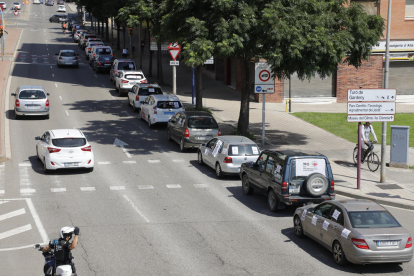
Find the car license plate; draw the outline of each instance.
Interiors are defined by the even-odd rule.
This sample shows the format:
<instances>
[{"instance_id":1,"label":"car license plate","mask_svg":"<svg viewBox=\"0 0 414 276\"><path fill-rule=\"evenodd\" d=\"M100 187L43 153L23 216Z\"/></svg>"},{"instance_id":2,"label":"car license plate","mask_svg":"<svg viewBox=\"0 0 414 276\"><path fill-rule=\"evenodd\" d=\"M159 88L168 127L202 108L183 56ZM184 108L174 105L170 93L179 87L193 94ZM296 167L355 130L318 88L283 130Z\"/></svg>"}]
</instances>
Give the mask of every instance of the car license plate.
<instances>
[{"instance_id":1,"label":"car license plate","mask_svg":"<svg viewBox=\"0 0 414 276\"><path fill-rule=\"evenodd\" d=\"M290 186L289 189L289 194L299 194L300 192L300 186Z\"/></svg>"},{"instance_id":2,"label":"car license plate","mask_svg":"<svg viewBox=\"0 0 414 276\"><path fill-rule=\"evenodd\" d=\"M399 241L391 240L387 240L383 241L377 241L377 246L379 247L394 246L398 246Z\"/></svg>"},{"instance_id":3,"label":"car license plate","mask_svg":"<svg viewBox=\"0 0 414 276\"><path fill-rule=\"evenodd\" d=\"M70 162L72 163L64 163L64 166L67 167L75 167L79 166L79 163L75 162Z\"/></svg>"},{"instance_id":4,"label":"car license plate","mask_svg":"<svg viewBox=\"0 0 414 276\"><path fill-rule=\"evenodd\" d=\"M28 104L27 103L26 108L30 109L34 109L40 107L40 105L32 104Z\"/></svg>"},{"instance_id":5,"label":"car license plate","mask_svg":"<svg viewBox=\"0 0 414 276\"><path fill-rule=\"evenodd\" d=\"M164 115L173 115L176 113L174 112L164 112Z\"/></svg>"}]
</instances>

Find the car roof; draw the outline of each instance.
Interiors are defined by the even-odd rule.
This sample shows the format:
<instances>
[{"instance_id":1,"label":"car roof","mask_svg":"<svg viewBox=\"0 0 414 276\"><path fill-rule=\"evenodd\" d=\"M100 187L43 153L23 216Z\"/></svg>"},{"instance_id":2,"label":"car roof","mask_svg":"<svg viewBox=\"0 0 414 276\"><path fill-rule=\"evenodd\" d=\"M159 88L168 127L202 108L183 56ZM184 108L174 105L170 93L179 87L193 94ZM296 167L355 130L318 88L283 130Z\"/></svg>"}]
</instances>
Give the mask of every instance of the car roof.
<instances>
[{"instance_id":1,"label":"car roof","mask_svg":"<svg viewBox=\"0 0 414 276\"><path fill-rule=\"evenodd\" d=\"M214 117L209 112L203 111L184 111L181 113L183 113L188 116L207 116Z\"/></svg>"},{"instance_id":2,"label":"car roof","mask_svg":"<svg viewBox=\"0 0 414 276\"><path fill-rule=\"evenodd\" d=\"M135 61L131 59L116 59L116 61L121 62L131 62L135 63Z\"/></svg>"},{"instance_id":3,"label":"car roof","mask_svg":"<svg viewBox=\"0 0 414 276\"><path fill-rule=\"evenodd\" d=\"M27 85L25 86L19 86L18 89L19 91L26 90L30 90L28 89L35 90L41 90L45 91L43 87L41 86L33 86Z\"/></svg>"},{"instance_id":4,"label":"car roof","mask_svg":"<svg viewBox=\"0 0 414 276\"><path fill-rule=\"evenodd\" d=\"M176 95L170 94L154 94L150 96L154 97L156 100L161 101L165 100L174 101L180 101L179 99Z\"/></svg>"},{"instance_id":5,"label":"car roof","mask_svg":"<svg viewBox=\"0 0 414 276\"><path fill-rule=\"evenodd\" d=\"M52 138L86 138L82 132L78 129L57 129L53 130L49 130L49 131L52 135Z\"/></svg>"},{"instance_id":6,"label":"car roof","mask_svg":"<svg viewBox=\"0 0 414 276\"><path fill-rule=\"evenodd\" d=\"M349 212L356 211L382 211L386 210L385 208L375 202L369 200L361 199L353 199L351 200L347 200L333 201L344 208Z\"/></svg>"},{"instance_id":7,"label":"car roof","mask_svg":"<svg viewBox=\"0 0 414 276\"><path fill-rule=\"evenodd\" d=\"M299 156L297 157L311 156L326 157L326 156L317 152L312 151L296 150L292 149L280 150L274 150L268 149L270 150L265 150L272 153L280 153L287 156Z\"/></svg>"},{"instance_id":8,"label":"car roof","mask_svg":"<svg viewBox=\"0 0 414 276\"><path fill-rule=\"evenodd\" d=\"M162 88L156 83L139 83L135 85L138 86L140 88L147 87Z\"/></svg>"},{"instance_id":9,"label":"car roof","mask_svg":"<svg viewBox=\"0 0 414 276\"><path fill-rule=\"evenodd\" d=\"M223 135L225 136L220 136L218 137L219 139L224 141L230 144L230 143L245 144L256 144L255 142L248 138L244 136L232 135Z\"/></svg>"},{"instance_id":10,"label":"car roof","mask_svg":"<svg viewBox=\"0 0 414 276\"><path fill-rule=\"evenodd\" d=\"M126 71L123 73L128 74L142 74L144 73L140 70L130 71L132 70L119 70L122 71Z\"/></svg>"},{"instance_id":11,"label":"car roof","mask_svg":"<svg viewBox=\"0 0 414 276\"><path fill-rule=\"evenodd\" d=\"M60 50L60 52L73 52L73 53L76 51L72 50Z\"/></svg>"}]
</instances>

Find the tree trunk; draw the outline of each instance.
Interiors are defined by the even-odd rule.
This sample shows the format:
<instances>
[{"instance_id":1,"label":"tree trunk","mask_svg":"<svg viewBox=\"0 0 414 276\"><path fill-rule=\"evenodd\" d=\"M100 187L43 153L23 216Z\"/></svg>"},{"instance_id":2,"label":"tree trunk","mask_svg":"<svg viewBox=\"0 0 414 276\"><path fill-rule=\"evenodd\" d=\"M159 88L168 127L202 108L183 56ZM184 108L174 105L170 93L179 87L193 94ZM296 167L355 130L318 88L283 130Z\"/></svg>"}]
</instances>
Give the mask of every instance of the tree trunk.
<instances>
[{"instance_id":1,"label":"tree trunk","mask_svg":"<svg viewBox=\"0 0 414 276\"><path fill-rule=\"evenodd\" d=\"M100 21L101 20L97 19L97 24L98 22L97 26L98 24L98 36L100 33Z\"/></svg>"},{"instance_id":2,"label":"tree trunk","mask_svg":"<svg viewBox=\"0 0 414 276\"><path fill-rule=\"evenodd\" d=\"M105 36L104 27L104 19L102 19L101 30L101 36L104 41Z\"/></svg>"},{"instance_id":3,"label":"tree trunk","mask_svg":"<svg viewBox=\"0 0 414 276\"><path fill-rule=\"evenodd\" d=\"M109 24L107 16L105 19L106 30L105 34L106 34L105 42L106 40L108 43L109 39L109 26L108 28Z\"/></svg>"},{"instance_id":4,"label":"tree trunk","mask_svg":"<svg viewBox=\"0 0 414 276\"><path fill-rule=\"evenodd\" d=\"M120 26L119 22L116 22L117 30L117 39L116 46L117 50L120 50L121 49L120 44Z\"/></svg>"},{"instance_id":5,"label":"tree trunk","mask_svg":"<svg viewBox=\"0 0 414 276\"><path fill-rule=\"evenodd\" d=\"M241 100L240 111L237 130L238 133L244 136L247 136L249 132L249 113L250 93L252 88L250 81L250 64L251 56L245 56L243 63L242 77L243 83L241 96Z\"/></svg>"},{"instance_id":6,"label":"tree trunk","mask_svg":"<svg viewBox=\"0 0 414 276\"><path fill-rule=\"evenodd\" d=\"M149 24L148 20L146 20L147 25L148 37L148 42L149 56L150 60L149 61L149 72L148 76L151 77L152 77L153 58L153 51L151 51L150 46L151 41L151 37L150 33Z\"/></svg>"},{"instance_id":7,"label":"tree trunk","mask_svg":"<svg viewBox=\"0 0 414 276\"><path fill-rule=\"evenodd\" d=\"M161 42L158 42L157 44L158 48L157 55L157 78L160 83L160 84L164 84L163 79L162 61L161 44Z\"/></svg>"},{"instance_id":8,"label":"tree trunk","mask_svg":"<svg viewBox=\"0 0 414 276\"><path fill-rule=\"evenodd\" d=\"M113 26L114 28L113 24L114 26L114 20L112 16L111 19L111 45L112 49L114 45L113 46L114 42L114 31L112 30L114 30Z\"/></svg>"},{"instance_id":9,"label":"tree trunk","mask_svg":"<svg viewBox=\"0 0 414 276\"><path fill-rule=\"evenodd\" d=\"M201 110L202 106L203 106L202 103L203 98L202 95L202 77L203 65L199 65L195 67L195 88L196 104L196 108Z\"/></svg>"},{"instance_id":10,"label":"tree trunk","mask_svg":"<svg viewBox=\"0 0 414 276\"><path fill-rule=\"evenodd\" d=\"M125 31L126 27L124 26L122 26L123 32L123 50L126 46L126 36Z\"/></svg>"}]
</instances>

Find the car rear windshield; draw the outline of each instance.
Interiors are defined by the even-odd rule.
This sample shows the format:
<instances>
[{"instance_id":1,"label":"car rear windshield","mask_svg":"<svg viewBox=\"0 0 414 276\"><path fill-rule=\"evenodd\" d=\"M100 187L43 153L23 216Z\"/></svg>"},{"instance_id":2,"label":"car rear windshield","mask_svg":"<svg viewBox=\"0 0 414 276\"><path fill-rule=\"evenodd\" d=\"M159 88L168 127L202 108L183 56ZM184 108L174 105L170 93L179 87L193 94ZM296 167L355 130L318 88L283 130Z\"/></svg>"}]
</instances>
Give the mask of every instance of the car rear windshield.
<instances>
[{"instance_id":1,"label":"car rear windshield","mask_svg":"<svg viewBox=\"0 0 414 276\"><path fill-rule=\"evenodd\" d=\"M259 155L260 152L258 147L254 144L239 145L235 145L233 144L229 146L229 156L244 156L255 155Z\"/></svg>"},{"instance_id":2,"label":"car rear windshield","mask_svg":"<svg viewBox=\"0 0 414 276\"><path fill-rule=\"evenodd\" d=\"M84 138L60 138L58 139L52 139L52 142L54 146L59 147L80 147L86 145L86 139Z\"/></svg>"},{"instance_id":3,"label":"car rear windshield","mask_svg":"<svg viewBox=\"0 0 414 276\"><path fill-rule=\"evenodd\" d=\"M157 104L157 108L164 109L177 109L182 107L182 106L181 102L177 101L159 101Z\"/></svg>"},{"instance_id":4,"label":"car rear windshield","mask_svg":"<svg viewBox=\"0 0 414 276\"><path fill-rule=\"evenodd\" d=\"M126 74L124 78L126 79L133 80L140 80L144 78L145 77L141 74Z\"/></svg>"},{"instance_id":5,"label":"car rear windshield","mask_svg":"<svg viewBox=\"0 0 414 276\"><path fill-rule=\"evenodd\" d=\"M112 54L112 53L111 49L107 48L98 48L97 51L98 54L108 54L108 55Z\"/></svg>"},{"instance_id":6,"label":"car rear windshield","mask_svg":"<svg viewBox=\"0 0 414 276\"><path fill-rule=\"evenodd\" d=\"M60 55L64 57L72 57L77 55L73 52L61 52L61 54Z\"/></svg>"},{"instance_id":7,"label":"car rear windshield","mask_svg":"<svg viewBox=\"0 0 414 276\"><path fill-rule=\"evenodd\" d=\"M359 212L348 212L348 215L353 228L387 228L402 227L398 222L391 214L386 211L363 211Z\"/></svg>"},{"instance_id":8,"label":"car rear windshield","mask_svg":"<svg viewBox=\"0 0 414 276\"><path fill-rule=\"evenodd\" d=\"M46 99L46 95L43 91L39 90L24 90L19 93L19 99Z\"/></svg>"},{"instance_id":9,"label":"car rear windshield","mask_svg":"<svg viewBox=\"0 0 414 276\"><path fill-rule=\"evenodd\" d=\"M135 63L131 61L132 62L119 62L118 65L118 70L133 70L137 69L135 67ZM129 68L130 63L131 65L132 63L133 67L132 69L130 68Z\"/></svg>"},{"instance_id":10,"label":"car rear windshield","mask_svg":"<svg viewBox=\"0 0 414 276\"><path fill-rule=\"evenodd\" d=\"M146 96L154 94L163 94L162 89L158 87L143 87L139 89L138 94L138 95L142 96Z\"/></svg>"},{"instance_id":11,"label":"car rear windshield","mask_svg":"<svg viewBox=\"0 0 414 276\"><path fill-rule=\"evenodd\" d=\"M208 129L217 129L218 127L218 125L214 118L211 116L192 116L194 117L189 117L188 122L188 126L189 128Z\"/></svg>"},{"instance_id":12,"label":"car rear windshield","mask_svg":"<svg viewBox=\"0 0 414 276\"><path fill-rule=\"evenodd\" d=\"M105 61L113 62L113 57L109 56L99 56L99 61L104 61L107 62Z\"/></svg>"}]
</instances>

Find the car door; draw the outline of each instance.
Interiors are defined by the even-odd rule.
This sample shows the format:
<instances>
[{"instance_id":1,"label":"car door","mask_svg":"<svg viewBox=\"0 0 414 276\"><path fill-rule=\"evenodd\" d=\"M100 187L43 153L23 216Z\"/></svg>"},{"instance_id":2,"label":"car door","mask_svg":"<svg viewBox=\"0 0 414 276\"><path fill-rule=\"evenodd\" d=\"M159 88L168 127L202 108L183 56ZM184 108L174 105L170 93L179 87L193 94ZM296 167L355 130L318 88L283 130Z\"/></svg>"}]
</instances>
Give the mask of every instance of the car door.
<instances>
[{"instance_id":1,"label":"car door","mask_svg":"<svg viewBox=\"0 0 414 276\"><path fill-rule=\"evenodd\" d=\"M308 233L312 235L316 241L322 243L321 237L322 231L327 231L323 229L323 226L325 221L329 221L329 218L333 204L331 203L322 203L315 208L313 214L311 221L311 225L310 225Z\"/></svg>"},{"instance_id":2,"label":"car door","mask_svg":"<svg viewBox=\"0 0 414 276\"><path fill-rule=\"evenodd\" d=\"M151 98L153 97L149 96L144 102L144 103L141 107L141 117L145 120L149 119L148 118L148 110L150 107L149 103Z\"/></svg>"},{"instance_id":3,"label":"car door","mask_svg":"<svg viewBox=\"0 0 414 276\"><path fill-rule=\"evenodd\" d=\"M181 137L184 136L184 131L186 122L186 118L185 114L181 113L179 113L179 120L176 122L175 129L176 136L178 141L180 141Z\"/></svg>"},{"instance_id":4,"label":"car door","mask_svg":"<svg viewBox=\"0 0 414 276\"><path fill-rule=\"evenodd\" d=\"M256 161L251 171L250 172L249 178L250 182L261 189L263 188L262 185L262 175L265 171L265 168L268 157L268 154L266 153L261 153L261 154Z\"/></svg>"},{"instance_id":5,"label":"car door","mask_svg":"<svg viewBox=\"0 0 414 276\"><path fill-rule=\"evenodd\" d=\"M216 138L214 138L207 142L204 152L202 152L204 162L209 165L209 166L214 168L214 164L212 164L213 160L213 156L212 154L218 139Z\"/></svg>"},{"instance_id":6,"label":"car door","mask_svg":"<svg viewBox=\"0 0 414 276\"><path fill-rule=\"evenodd\" d=\"M181 125L182 118L182 114L178 113L171 117L175 119L173 121L172 119L171 130L170 128L171 134L172 136L175 141L179 142L179 135L178 130L177 128L180 123Z\"/></svg>"},{"instance_id":7,"label":"car door","mask_svg":"<svg viewBox=\"0 0 414 276\"><path fill-rule=\"evenodd\" d=\"M114 80L114 75L115 69L118 63L117 59L116 61L114 61L112 68L111 66L110 75L110 79Z\"/></svg>"},{"instance_id":8,"label":"car door","mask_svg":"<svg viewBox=\"0 0 414 276\"><path fill-rule=\"evenodd\" d=\"M137 89L135 85L128 93L128 102L133 105L134 103L135 98L137 94Z\"/></svg>"},{"instance_id":9,"label":"car door","mask_svg":"<svg viewBox=\"0 0 414 276\"><path fill-rule=\"evenodd\" d=\"M330 248L331 248L333 240L334 240L338 237L341 237L341 234L344 228L344 211L338 206L334 204L329 215L329 219L327 221L329 224L326 228L321 230L321 237L322 243L325 247Z\"/></svg>"},{"instance_id":10,"label":"car door","mask_svg":"<svg viewBox=\"0 0 414 276\"><path fill-rule=\"evenodd\" d=\"M45 132L41 139L40 147L40 151L39 153L43 159L44 159L46 151L49 150L46 148L48 148L50 140L50 134L49 132ZM39 148L38 149L39 151Z\"/></svg>"},{"instance_id":11,"label":"car door","mask_svg":"<svg viewBox=\"0 0 414 276\"><path fill-rule=\"evenodd\" d=\"M175 134L174 132L174 128L176 123L178 119L180 114L178 113L176 114L172 117L168 123L168 130L170 134L169 134L172 139L175 140L176 140Z\"/></svg>"},{"instance_id":12,"label":"car door","mask_svg":"<svg viewBox=\"0 0 414 276\"><path fill-rule=\"evenodd\" d=\"M275 167L276 162L276 158L273 156L269 155L267 161L265 165L265 168L260 178L260 184L258 185L264 189L268 189L266 188L270 186L272 187L276 186L275 184L275 180L273 175Z\"/></svg>"}]
</instances>

